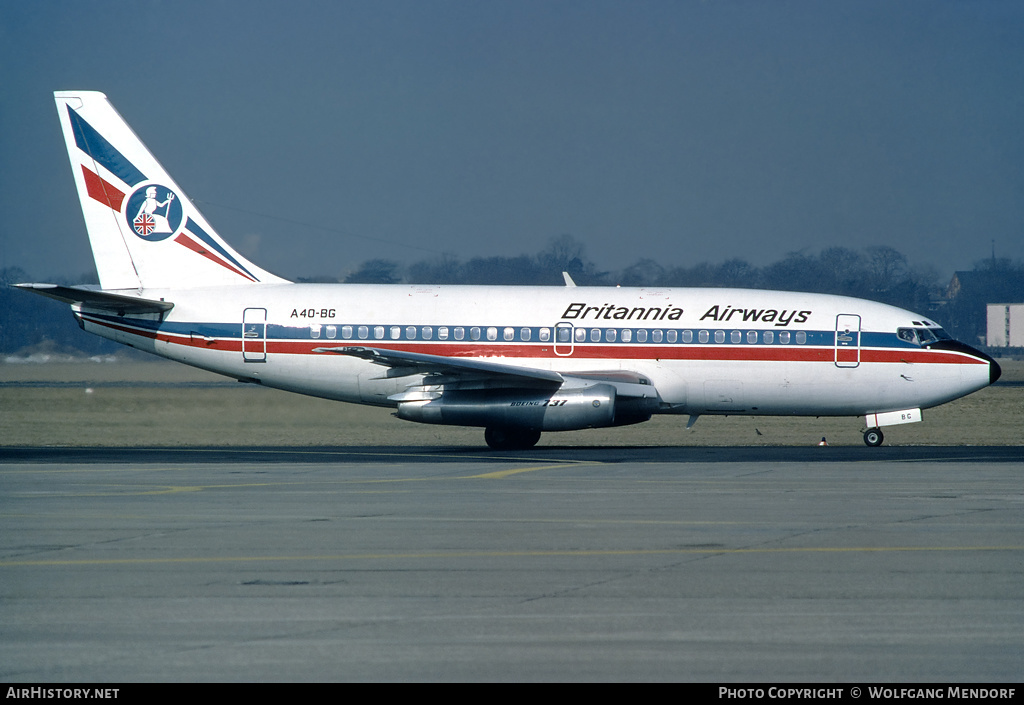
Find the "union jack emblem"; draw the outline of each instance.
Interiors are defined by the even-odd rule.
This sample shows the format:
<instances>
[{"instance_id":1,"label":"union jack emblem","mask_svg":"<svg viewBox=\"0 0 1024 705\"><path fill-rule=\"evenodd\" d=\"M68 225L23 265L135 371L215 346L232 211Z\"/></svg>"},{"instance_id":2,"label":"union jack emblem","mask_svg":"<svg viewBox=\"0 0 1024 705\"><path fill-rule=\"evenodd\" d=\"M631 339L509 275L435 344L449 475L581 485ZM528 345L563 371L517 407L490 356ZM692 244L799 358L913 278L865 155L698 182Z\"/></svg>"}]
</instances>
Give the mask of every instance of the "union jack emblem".
<instances>
[{"instance_id":1,"label":"union jack emblem","mask_svg":"<svg viewBox=\"0 0 1024 705\"><path fill-rule=\"evenodd\" d=\"M133 220L135 229L140 235L149 235L155 228L155 220L150 214L142 213Z\"/></svg>"}]
</instances>

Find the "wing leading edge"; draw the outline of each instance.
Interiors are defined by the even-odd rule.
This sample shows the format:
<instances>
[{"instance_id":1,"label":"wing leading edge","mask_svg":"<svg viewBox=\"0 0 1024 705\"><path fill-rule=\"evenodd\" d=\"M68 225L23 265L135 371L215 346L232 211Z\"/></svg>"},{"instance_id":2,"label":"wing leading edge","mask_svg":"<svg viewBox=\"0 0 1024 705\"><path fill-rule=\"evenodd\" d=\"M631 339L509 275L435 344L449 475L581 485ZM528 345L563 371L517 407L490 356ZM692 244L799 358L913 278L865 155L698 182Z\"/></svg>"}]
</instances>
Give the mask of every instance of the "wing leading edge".
<instances>
[{"instance_id":1,"label":"wing leading edge","mask_svg":"<svg viewBox=\"0 0 1024 705\"><path fill-rule=\"evenodd\" d=\"M533 387L544 386L557 388L564 383L566 377L556 372L488 362L472 359L464 359L410 352L359 346L317 347L314 352L340 354L363 359L388 368L386 377L398 377L422 374L438 377L433 384L444 384L446 379L453 381L463 381L488 378L498 381Z\"/></svg>"},{"instance_id":2,"label":"wing leading edge","mask_svg":"<svg viewBox=\"0 0 1024 705\"><path fill-rule=\"evenodd\" d=\"M467 359L361 346L315 347L314 352L339 354L363 359L387 368L386 377L394 378L422 374L427 375L420 386L451 385L463 389L473 383L491 383L486 386L553 390L581 388L599 384L614 386L617 396L653 399L658 397L657 390L645 375L629 371L594 371L566 373L474 359Z\"/></svg>"}]
</instances>

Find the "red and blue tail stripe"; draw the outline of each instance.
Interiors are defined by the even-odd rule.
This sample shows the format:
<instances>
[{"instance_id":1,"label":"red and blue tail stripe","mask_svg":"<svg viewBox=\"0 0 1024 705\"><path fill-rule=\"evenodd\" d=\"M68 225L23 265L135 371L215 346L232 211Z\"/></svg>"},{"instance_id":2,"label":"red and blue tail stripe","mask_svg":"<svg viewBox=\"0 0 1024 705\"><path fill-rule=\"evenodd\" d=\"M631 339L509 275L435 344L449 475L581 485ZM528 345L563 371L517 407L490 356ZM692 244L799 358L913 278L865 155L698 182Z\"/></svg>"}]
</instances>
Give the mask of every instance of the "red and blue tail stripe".
<instances>
[{"instance_id":1,"label":"red and blue tail stripe","mask_svg":"<svg viewBox=\"0 0 1024 705\"><path fill-rule=\"evenodd\" d=\"M82 170L88 196L118 213L122 213L126 199L136 186L148 181L147 176L107 140L91 125L71 107L67 106L76 146L91 158L94 163L119 180L122 185L115 184L82 164ZM174 242L254 283L260 281L245 266L191 217L186 217L184 227L172 238Z\"/></svg>"}]
</instances>

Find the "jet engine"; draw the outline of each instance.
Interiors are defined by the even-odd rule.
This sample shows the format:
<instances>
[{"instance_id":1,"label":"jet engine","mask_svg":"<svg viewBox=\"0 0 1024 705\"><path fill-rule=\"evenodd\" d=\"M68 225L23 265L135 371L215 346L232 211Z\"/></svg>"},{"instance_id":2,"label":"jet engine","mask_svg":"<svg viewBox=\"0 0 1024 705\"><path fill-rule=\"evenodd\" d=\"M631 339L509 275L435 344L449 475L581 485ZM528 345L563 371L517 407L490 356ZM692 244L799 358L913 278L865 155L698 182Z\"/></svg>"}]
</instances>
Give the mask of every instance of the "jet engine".
<instances>
[{"instance_id":1,"label":"jet engine","mask_svg":"<svg viewBox=\"0 0 1024 705\"><path fill-rule=\"evenodd\" d=\"M657 403L656 398L618 397L614 385L599 383L584 387L553 391L537 389L480 390L446 391L433 399L404 401L398 404L397 416L403 419L423 423L548 431L562 431L625 425L649 420Z\"/></svg>"}]
</instances>

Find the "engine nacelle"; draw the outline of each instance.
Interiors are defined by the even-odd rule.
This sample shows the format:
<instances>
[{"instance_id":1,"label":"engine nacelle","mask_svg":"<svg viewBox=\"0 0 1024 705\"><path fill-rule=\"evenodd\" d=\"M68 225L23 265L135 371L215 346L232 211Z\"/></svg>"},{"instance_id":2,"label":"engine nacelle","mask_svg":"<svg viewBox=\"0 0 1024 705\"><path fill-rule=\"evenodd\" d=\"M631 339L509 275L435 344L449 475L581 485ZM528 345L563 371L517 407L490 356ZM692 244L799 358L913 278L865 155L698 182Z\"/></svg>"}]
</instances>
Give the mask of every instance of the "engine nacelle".
<instances>
[{"instance_id":1,"label":"engine nacelle","mask_svg":"<svg viewBox=\"0 0 1024 705\"><path fill-rule=\"evenodd\" d=\"M397 413L398 418L423 423L470 426L520 428L544 431L560 431L613 426L640 422L649 419L652 411L649 400L625 398L617 401L615 388L609 384L596 384L586 387L552 392L539 390L495 390L447 391L437 399L399 402Z\"/></svg>"}]
</instances>

